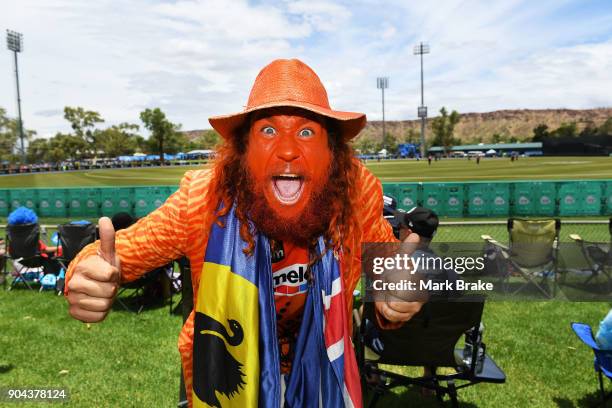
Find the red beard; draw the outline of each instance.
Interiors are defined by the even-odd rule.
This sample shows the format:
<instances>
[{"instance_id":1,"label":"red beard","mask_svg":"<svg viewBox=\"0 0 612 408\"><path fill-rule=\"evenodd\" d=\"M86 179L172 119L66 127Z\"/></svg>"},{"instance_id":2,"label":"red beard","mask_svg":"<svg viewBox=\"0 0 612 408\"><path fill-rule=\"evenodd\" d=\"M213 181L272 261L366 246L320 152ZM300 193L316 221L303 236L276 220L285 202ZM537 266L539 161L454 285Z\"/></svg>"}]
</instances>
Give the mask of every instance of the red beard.
<instances>
[{"instance_id":1,"label":"red beard","mask_svg":"<svg viewBox=\"0 0 612 408\"><path fill-rule=\"evenodd\" d=\"M312 193L308 199L308 203L301 212L291 217L281 217L270 207L263 194L264 186L256 183L245 166L243 174L246 174L247 180L246 200L242 204L248 217L255 225L257 232L262 233L267 237L272 239L291 242L301 247L308 247L315 239L324 234L327 230L335 208L334 201L337 197L337 193L333 189L330 176L327 181L318 191Z\"/></svg>"}]
</instances>

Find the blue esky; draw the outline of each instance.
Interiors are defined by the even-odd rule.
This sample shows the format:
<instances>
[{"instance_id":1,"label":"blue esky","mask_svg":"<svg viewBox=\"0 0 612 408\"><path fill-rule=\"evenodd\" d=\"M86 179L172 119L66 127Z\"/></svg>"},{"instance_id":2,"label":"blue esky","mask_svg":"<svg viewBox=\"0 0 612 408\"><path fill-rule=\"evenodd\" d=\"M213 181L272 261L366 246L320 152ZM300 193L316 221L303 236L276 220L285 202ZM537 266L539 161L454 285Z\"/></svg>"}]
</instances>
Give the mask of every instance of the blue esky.
<instances>
[{"instance_id":1,"label":"blue esky","mask_svg":"<svg viewBox=\"0 0 612 408\"><path fill-rule=\"evenodd\" d=\"M376 76L389 76L390 87L386 92L386 117L391 120L414 119L420 99L419 58L413 55L413 46L422 40L430 44L431 54L425 56L425 101L431 116L443 106L464 113L523 108L588 108L612 106L612 4L611 0L470 1L448 0L433 1L313 0L279 1L212 0L130 1L21 0L4 6L0 18L0 28L17 30L24 34L24 52L19 56L24 124L46 137L70 129L61 114L64 106L71 105L99 111L109 125L125 121L138 123L138 113L147 107L160 106L172 120L183 124L183 130L209 128L207 117L242 110L257 72L274 58L300 58L316 70L327 88L333 108L365 112L372 121L381 119L380 91L376 89ZM13 116L16 110L12 55L3 44L0 53L0 104Z\"/></svg>"}]
</instances>

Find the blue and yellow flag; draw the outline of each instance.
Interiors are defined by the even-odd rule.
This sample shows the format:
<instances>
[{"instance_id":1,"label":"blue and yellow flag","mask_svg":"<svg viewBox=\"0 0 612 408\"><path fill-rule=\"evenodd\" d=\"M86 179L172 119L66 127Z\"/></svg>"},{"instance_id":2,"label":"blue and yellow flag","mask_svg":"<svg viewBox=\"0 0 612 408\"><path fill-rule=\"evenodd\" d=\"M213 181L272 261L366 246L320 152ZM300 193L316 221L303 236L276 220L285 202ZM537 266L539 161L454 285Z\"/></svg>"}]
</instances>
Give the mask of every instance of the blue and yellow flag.
<instances>
[{"instance_id":1,"label":"blue and yellow flag","mask_svg":"<svg viewBox=\"0 0 612 408\"><path fill-rule=\"evenodd\" d=\"M270 250L269 243L263 235L257 235L254 256L246 256L243 251L247 244L239 237L240 225L233 208L222 221L224 226L212 225L195 305L193 356L193 390L192 399L194 407L318 407L323 400L330 406L361 406L360 389L353 387L359 384L354 355L350 340L343 301L341 280L337 261L329 252L312 267L313 281L309 288L301 326L296 345L297 350L290 375L285 378L286 387L281 387L281 380ZM324 250L323 240L319 239L319 252ZM281 388L286 389L286 395L281 395Z\"/></svg>"}]
</instances>

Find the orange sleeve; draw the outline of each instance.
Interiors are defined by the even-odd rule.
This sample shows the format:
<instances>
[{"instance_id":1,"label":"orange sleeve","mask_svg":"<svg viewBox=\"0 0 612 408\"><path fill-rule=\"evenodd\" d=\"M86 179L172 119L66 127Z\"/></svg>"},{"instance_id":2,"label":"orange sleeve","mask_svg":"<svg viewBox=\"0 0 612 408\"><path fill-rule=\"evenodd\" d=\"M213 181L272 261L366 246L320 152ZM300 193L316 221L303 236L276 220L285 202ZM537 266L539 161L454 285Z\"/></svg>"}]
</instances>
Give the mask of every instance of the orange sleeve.
<instances>
[{"instance_id":1,"label":"orange sleeve","mask_svg":"<svg viewBox=\"0 0 612 408\"><path fill-rule=\"evenodd\" d=\"M383 217L383 210L382 183L364 166L362 166L361 176L362 184L362 210L361 219L363 220L362 227L362 243L375 242L400 242L395 237L391 226L387 220ZM393 323L384 318L376 309L375 311L376 319L379 327L383 329L396 329L402 326L404 323Z\"/></svg>"},{"instance_id":2,"label":"orange sleeve","mask_svg":"<svg viewBox=\"0 0 612 408\"><path fill-rule=\"evenodd\" d=\"M382 183L369 170L362 165L361 174L362 192L361 196L362 210L360 217L363 221L362 226L362 243L373 242L400 242L395 237L391 226L387 220L383 217L383 205Z\"/></svg>"},{"instance_id":3,"label":"orange sleeve","mask_svg":"<svg viewBox=\"0 0 612 408\"><path fill-rule=\"evenodd\" d=\"M187 172L182 180L178 191L171 195L163 205L127 229L118 231L115 237L115 248L121 262L122 281L126 282L134 280L147 272L164 265L173 260L179 258L184 254L187 241L187 229L184 221L187 210L187 202L192 172ZM70 264L66 273L66 288L77 264L85 258L96 254L99 246L99 240L83 249Z\"/></svg>"}]
</instances>

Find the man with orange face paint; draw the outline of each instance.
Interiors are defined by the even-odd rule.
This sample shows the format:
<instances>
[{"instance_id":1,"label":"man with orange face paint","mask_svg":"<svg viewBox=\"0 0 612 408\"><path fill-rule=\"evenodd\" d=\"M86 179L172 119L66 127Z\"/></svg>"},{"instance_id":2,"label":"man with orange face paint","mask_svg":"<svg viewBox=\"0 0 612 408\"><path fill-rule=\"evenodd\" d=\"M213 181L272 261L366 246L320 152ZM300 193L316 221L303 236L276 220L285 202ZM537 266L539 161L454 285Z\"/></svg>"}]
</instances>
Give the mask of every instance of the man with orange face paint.
<instances>
[{"instance_id":1,"label":"man with orange face paint","mask_svg":"<svg viewBox=\"0 0 612 408\"><path fill-rule=\"evenodd\" d=\"M312 69L298 60L275 60L258 74L244 112L211 118L210 123L224 138L211 169L190 171L184 176L179 189L164 205L126 230L115 232L107 218L100 218L100 240L84 249L71 264L66 276L66 294L72 316L84 322L99 322L107 316L120 281L130 281L153 269L185 255L190 260L194 293L194 309L181 330L179 342L189 406L320 406L361 406L361 394L354 353L350 341L352 294L360 276L361 248L362 242L395 242L392 229L382 216L383 197L380 182L356 159L349 143L366 124L365 114L331 110L323 85ZM393 329L420 311L421 302L376 302L379 323ZM408 243L419 241L415 233L407 238Z\"/></svg>"}]
</instances>

